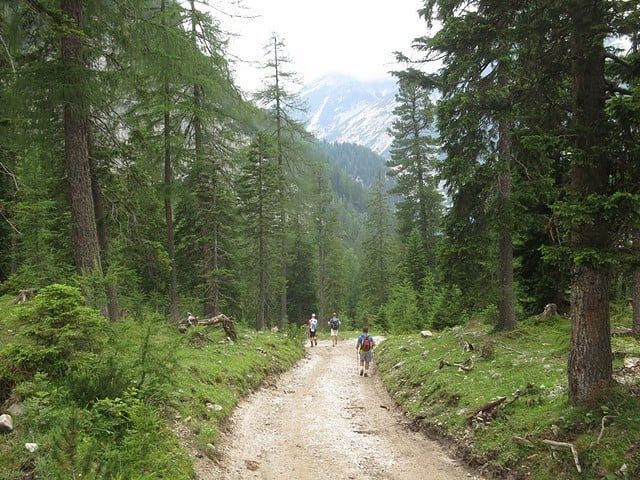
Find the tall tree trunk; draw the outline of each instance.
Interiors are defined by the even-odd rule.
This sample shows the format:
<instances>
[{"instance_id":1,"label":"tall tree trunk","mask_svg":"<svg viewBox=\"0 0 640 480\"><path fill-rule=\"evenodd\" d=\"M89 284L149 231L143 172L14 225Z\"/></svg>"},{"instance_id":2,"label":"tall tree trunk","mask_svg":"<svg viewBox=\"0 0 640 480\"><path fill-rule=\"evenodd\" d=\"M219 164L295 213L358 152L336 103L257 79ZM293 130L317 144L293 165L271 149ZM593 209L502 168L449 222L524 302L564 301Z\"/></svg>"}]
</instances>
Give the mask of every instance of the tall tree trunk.
<instances>
[{"instance_id":1,"label":"tall tree trunk","mask_svg":"<svg viewBox=\"0 0 640 480\"><path fill-rule=\"evenodd\" d=\"M90 164L92 175L92 187L95 210L99 245L105 269L108 270L109 248L109 237L102 191L98 179L97 179L95 162L90 160ZM107 302L106 309L107 318L112 321L118 320L120 316L117 288L113 281L108 281L106 287Z\"/></svg>"},{"instance_id":2,"label":"tall tree trunk","mask_svg":"<svg viewBox=\"0 0 640 480\"><path fill-rule=\"evenodd\" d=\"M177 268L175 252L175 230L173 220L172 204L173 172L171 156L170 138L171 134L170 117L169 111L170 107L170 95L168 82L165 77L163 84L164 94L164 124L163 128L164 144L164 204L167 238L167 252L169 257L170 267L170 319L173 323L178 321L178 302L177 279ZM164 15L165 9L165 0L161 1L161 10Z\"/></svg>"},{"instance_id":3,"label":"tall tree trunk","mask_svg":"<svg viewBox=\"0 0 640 480\"><path fill-rule=\"evenodd\" d=\"M267 254L267 234L265 226L266 221L265 216L265 196L263 164L265 157L264 147L261 141L259 146L258 157L258 177L259 210L258 214L259 218L259 225L258 229L259 241L258 251L259 261L259 282L258 307L257 326L258 330L262 330L266 327L267 304L267 294L268 296L267 285L268 280L267 271L268 267Z\"/></svg>"},{"instance_id":4,"label":"tall tree trunk","mask_svg":"<svg viewBox=\"0 0 640 480\"><path fill-rule=\"evenodd\" d=\"M66 170L70 194L73 246L76 269L80 275L102 275L102 271L92 191L88 149L88 107L87 88L83 80L84 60L82 52L81 30L82 20L82 0L61 0L61 11L72 21L71 28L66 28L61 40L61 50L65 71L63 94L64 145ZM85 291L85 295L92 296L89 292Z\"/></svg>"},{"instance_id":5,"label":"tall tree trunk","mask_svg":"<svg viewBox=\"0 0 640 480\"><path fill-rule=\"evenodd\" d=\"M164 121L164 185L165 189L164 196L164 204L167 239L167 248L170 264L170 319L174 322L178 322L178 304L177 281L177 268L175 256L175 230L173 221L172 204L172 167L170 147L170 123L169 112L165 106Z\"/></svg>"},{"instance_id":6,"label":"tall tree trunk","mask_svg":"<svg viewBox=\"0 0 640 480\"><path fill-rule=\"evenodd\" d=\"M636 266L633 268L632 279L632 333L636 338L640 338L640 266ZM640 231L635 231L633 239L633 244L636 251L635 253L640 253Z\"/></svg>"},{"instance_id":7,"label":"tall tree trunk","mask_svg":"<svg viewBox=\"0 0 640 480\"><path fill-rule=\"evenodd\" d=\"M220 314L218 274L219 269L218 260L218 235L219 231L216 218L217 198L216 166L213 158L209 164L205 156L205 145L203 127L200 114L202 110L203 92L201 85L195 83L193 87L195 114L193 120L195 157L199 175L198 182L198 214L200 218L200 232L202 259L202 268L201 277L204 284L204 314L207 318ZM197 46L197 30L195 0L190 0L192 36L194 42ZM210 171L206 165L211 167Z\"/></svg>"},{"instance_id":8,"label":"tall tree trunk","mask_svg":"<svg viewBox=\"0 0 640 480\"><path fill-rule=\"evenodd\" d=\"M319 282L318 300L319 304L318 311L318 320L326 320L326 307L325 303L326 291L326 243L324 237L324 232L322 232L319 239L318 256Z\"/></svg>"},{"instance_id":9,"label":"tall tree trunk","mask_svg":"<svg viewBox=\"0 0 640 480\"><path fill-rule=\"evenodd\" d=\"M287 321L287 249L286 222L285 195L284 164L284 160L282 140L282 123L283 111L281 103L280 86L278 42L276 37L274 37L274 57L276 101L276 135L278 163L281 177L279 196L280 206L280 223L279 227L280 243L280 280L279 284L280 288L280 327L283 328Z\"/></svg>"},{"instance_id":10,"label":"tall tree trunk","mask_svg":"<svg viewBox=\"0 0 640 480\"><path fill-rule=\"evenodd\" d=\"M576 260L574 265L571 295L571 320L572 326L568 367L568 379L569 401L575 404L587 403L603 394L612 383L612 359L609 317L608 270L598 259L598 254L603 252L609 247L609 231L600 209L595 211L588 219L572 219L571 244ZM606 139L604 111L604 29L606 8L603 1L585 0L575 0L570 11L573 16L568 23L572 31L571 46L572 70L574 149L570 174L570 190L574 204L588 204L590 198L607 193L609 168L607 156L604 147ZM590 253L589 258L584 260L583 252Z\"/></svg>"},{"instance_id":11,"label":"tall tree trunk","mask_svg":"<svg viewBox=\"0 0 640 480\"><path fill-rule=\"evenodd\" d=\"M497 328L503 330L515 328L515 297L514 286L512 229L513 227L511 199L512 195L510 122L504 118L499 120L499 146L498 195L500 199L501 217L499 221L499 264L500 294L498 310L498 323Z\"/></svg>"}]
</instances>

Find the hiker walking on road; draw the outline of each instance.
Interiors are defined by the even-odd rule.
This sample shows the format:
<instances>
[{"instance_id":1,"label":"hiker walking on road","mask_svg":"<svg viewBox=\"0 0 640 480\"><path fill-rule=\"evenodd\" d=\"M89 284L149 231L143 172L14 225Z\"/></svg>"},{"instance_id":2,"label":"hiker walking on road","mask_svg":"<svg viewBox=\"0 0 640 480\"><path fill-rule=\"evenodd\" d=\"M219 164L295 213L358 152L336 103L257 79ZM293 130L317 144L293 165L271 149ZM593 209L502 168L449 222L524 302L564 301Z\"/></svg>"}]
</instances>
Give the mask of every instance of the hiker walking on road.
<instances>
[{"instance_id":1,"label":"hiker walking on road","mask_svg":"<svg viewBox=\"0 0 640 480\"><path fill-rule=\"evenodd\" d=\"M311 318L308 320L307 325L307 330L311 345L313 348L314 344L317 346L317 335L316 337L317 330L317 326L318 322L316 316L315 318L315 313L312 313Z\"/></svg>"},{"instance_id":2,"label":"hiker walking on road","mask_svg":"<svg viewBox=\"0 0 640 480\"><path fill-rule=\"evenodd\" d=\"M373 355L373 349L376 344L372 336L369 335L368 331L368 327L363 327L363 333L357 338L356 350L359 356L360 367L358 375L368 377L369 368Z\"/></svg>"},{"instance_id":3,"label":"hiker walking on road","mask_svg":"<svg viewBox=\"0 0 640 480\"><path fill-rule=\"evenodd\" d=\"M334 311L332 318L330 319L328 323L331 329L330 333L332 342L332 344L335 348L338 342L338 330L340 325L340 321L338 318L336 313Z\"/></svg>"}]
</instances>

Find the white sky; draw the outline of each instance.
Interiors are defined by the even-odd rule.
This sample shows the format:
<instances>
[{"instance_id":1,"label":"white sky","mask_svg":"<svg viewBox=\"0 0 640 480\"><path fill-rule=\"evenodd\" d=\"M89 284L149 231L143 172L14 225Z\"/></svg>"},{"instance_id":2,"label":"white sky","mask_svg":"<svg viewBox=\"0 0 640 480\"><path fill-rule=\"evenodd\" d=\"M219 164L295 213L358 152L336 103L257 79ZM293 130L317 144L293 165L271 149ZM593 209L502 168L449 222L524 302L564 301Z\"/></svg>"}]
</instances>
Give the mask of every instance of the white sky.
<instances>
[{"instance_id":1,"label":"white sky","mask_svg":"<svg viewBox=\"0 0 640 480\"><path fill-rule=\"evenodd\" d=\"M244 18L230 18L220 14L213 15L220 20L223 29L234 34L230 39L229 51L244 61L235 63L236 80L240 87L248 91L255 91L261 84L264 72L255 66L265 63L265 45L269 42L272 33L276 33L285 43L285 52L290 61L289 70L297 74L304 85L326 74L341 73L363 80L373 80L385 77L388 71L405 68L395 62L394 51L411 54L411 43L414 38L427 34L426 22L418 17L417 11L421 6L422 0L242 0ZM225 12L229 12L232 7L221 7Z\"/></svg>"}]
</instances>

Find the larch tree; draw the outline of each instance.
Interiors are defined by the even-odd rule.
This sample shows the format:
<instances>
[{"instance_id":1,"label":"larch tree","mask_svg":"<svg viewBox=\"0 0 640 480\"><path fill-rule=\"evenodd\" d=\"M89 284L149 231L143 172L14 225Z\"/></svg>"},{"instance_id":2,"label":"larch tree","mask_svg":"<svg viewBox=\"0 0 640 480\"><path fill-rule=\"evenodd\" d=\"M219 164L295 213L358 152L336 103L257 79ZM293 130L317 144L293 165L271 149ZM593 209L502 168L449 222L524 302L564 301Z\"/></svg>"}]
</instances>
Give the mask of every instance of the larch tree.
<instances>
[{"instance_id":1,"label":"larch tree","mask_svg":"<svg viewBox=\"0 0 640 480\"><path fill-rule=\"evenodd\" d=\"M224 52L225 43L214 21L209 16L195 9L195 2L190 0L191 29L194 57L191 72L193 77L192 110L189 130L193 155L192 173L196 179L194 187L197 202L196 225L199 230L199 238L194 239L200 247L201 282L204 316L212 316L221 313L228 261L225 248L228 228L224 226L229 220L230 175L225 173L231 170L228 164L233 151L231 146L234 142L233 131L237 129L230 107L239 110L243 108L239 93L234 90Z\"/></svg>"},{"instance_id":2,"label":"larch tree","mask_svg":"<svg viewBox=\"0 0 640 480\"><path fill-rule=\"evenodd\" d=\"M330 261L335 243L335 235L337 228L337 219L335 210L332 205L332 198L329 182L322 169L317 168L313 173L314 182L310 196L313 202L311 213L314 225L314 241L317 247L318 275L318 319L323 320L329 319L327 308L328 304L329 278L332 273L329 269Z\"/></svg>"},{"instance_id":3,"label":"larch tree","mask_svg":"<svg viewBox=\"0 0 640 480\"><path fill-rule=\"evenodd\" d=\"M279 262L280 266L280 325L284 326L286 322L287 308L287 264L288 260L287 235L287 217L286 200L289 194L288 172L294 167L293 162L295 155L295 150L294 146L300 137L305 135L304 127L294 117L303 110L298 97L289 91L290 85L297 83L296 74L287 68L290 61L285 52L285 42L274 33L265 48L267 60L262 68L267 72L263 87L254 95L259 106L266 108L274 125L272 135L274 139L280 175L280 185L278 189L280 202L279 226L280 256Z\"/></svg>"},{"instance_id":4,"label":"larch tree","mask_svg":"<svg viewBox=\"0 0 640 480\"><path fill-rule=\"evenodd\" d=\"M61 44L61 54L64 70L62 97L63 105L64 147L65 162L69 187L71 209L73 249L76 268L80 276L96 276L101 280L102 270L91 181L91 173L88 148L89 126L89 106L90 108L88 73L83 42L83 2L79 0L61 0L60 6L63 17ZM90 295L86 289L85 294Z\"/></svg>"}]
</instances>

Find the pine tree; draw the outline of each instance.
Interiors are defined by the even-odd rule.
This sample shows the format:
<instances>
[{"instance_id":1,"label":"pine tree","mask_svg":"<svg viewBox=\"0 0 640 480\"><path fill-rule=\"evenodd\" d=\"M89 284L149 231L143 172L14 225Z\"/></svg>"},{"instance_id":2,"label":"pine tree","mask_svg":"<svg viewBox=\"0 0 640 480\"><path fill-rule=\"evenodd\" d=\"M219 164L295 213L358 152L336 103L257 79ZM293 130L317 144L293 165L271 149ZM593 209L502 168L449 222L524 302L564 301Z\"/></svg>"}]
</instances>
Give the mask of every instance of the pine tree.
<instances>
[{"instance_id":1,"label":"pine tree","mask_svg":"<svg viewBox=\"0 0 640 480\"><path fill-rule=\"evenodd\" d=\"M399 90L396 96L395 119L390 130L393 140L390 151L391 160L387 162L389 176L396 177L396 186L391 189L390 193L400 195L401 199L397 204L398 232L402 239L408 240L415 231L420 237L423 264L419 266L413 261L411 282L416 293L421 292L421 280L428 270L435 268L436 248L436 237L439 231L442 212L442 195L438 192L435 178L437 163L437 140L434 135L435 123L435 108L429 97L430 92L421 85L422 76L415 70L409 69L404 72L397 72Z\"/></svg>"},{"instance_id":2,"label":"pine tree","mask_svg":"<svg viewBox=\"0 0 640 480\"><path fill-rule=\"evenodd\" d=\"M259 105L266 108L274 125L272 136L275 142L278 164L280 171L280 184L278 189L280 202L280 225L279 229L280 243L280 325L285 326L287 311L287 263L288 259L287 236L287 222L286 199L289 194L287 174L294 167L291 163L295 153L294 145L299 137L305 135L304 127L293 117L302 110L298 97L288 91L289 83L297 83L296 74L286 69L290 61L284 52L285 48L284 41L274 33L265 49L269 58L263 67L267 72L266 80L262 89L255 94L255 99Z\"/></svg>"},{"instance_id":3,"label":"pine tree","mask_svg":"<svg viewBox=\"0 0 640 480\"><path fill-rule=\"evenodd\" d=\"M63 116L65 152L65 161L71 201L72 233L76 269L80 275L102 275L102 269L91 185L91 175L88 151L89 106L88 89L82 32L83 27L82 4L81 0L61 0L61 10L68 28L62 36L61 43L61 55L65 72L63 92Z\"/></svg>"},{"instance_id":4,"label":"pine tree","mask_svg":"<svg viewBox=\"0 0 640 480\"><path fill-rule=\"evenodd\" d=\"M271 325L273 297L274 293L273 266L277 257L275 247L279 222L278 214L280 210L279 195L280 173L277 157L277 149L271 137L263 133L258 133L248 149L245 165L238 183L238 191L245 228L244 237L248 244L246 264L250 269L251 278L255 281L252 288L256 293L255 307L256 327L262 329Z\"/></svg>"},{"instance_id":5,"label":"pine tree","mask_svg":"<svg viewBox=\"0 0 640 480\"><path fill-rule=\"evenodd\" d=\"M443 94L438 111L439 127L447 156L444 161L443 176L449 187L449 194L454 198L455 189L472 180L468 173L475 168L484 168L493 175L495 181L486 185L484 193L488 217L492 221L486 225L496 230L497 242L496 272L499 283L498 307L499 313L497 328L506 329L515 327L515 298L513 274L513 242L512 167L513 159L511 135L512 131L513 84L518 82L517 63L518 59L517 40L511 26L517 21L520 8L516 5L505 5L498 1L476 1L474 9L458 9L459 3L434 1L427 2L430 9L436 7L437 17L446 26L425 43L425 48L437 55L442 55L444 65L436 80Z\"/></svg>"},{"instance_id":6,"label":"pine tree","mask_svg":"<svg viewBox=\"0 0 640 480\"><path fill-rule=\"evenodd\" d=\"M584 403L598 398L612 383L612 359L609 316L608 276L609 268L603 256L610 248L610 225L606 217L603 205L592 205L587 214L582 206L591 204L608 193L611 167L606 149L605 87L604 63L605 55L604 42L606 34L606 6L604 1L591 1L575 0L568 11L570 20L570 57L572 61L572 104L573 120L571 126L574 134L569 191L571 204L582 212L571 219L571 247L573 251L574 273L571 289L571 315L572 323L568 370L569 400L573 403Z\"/></svg>"},{"instance_id":7,"label":"pine tree","mask_svg":"<svg viewBox=\"0 0 640 480\"><path fill-rule=\"evenodd\" d=\"M395 232L392 219L391 207L388 196L382 189L382 178L380 174L376 185L370 196L368 207L366 225L366 237L363 243L363 256L360 270L361 296L363 303L362 308L363 312L371 312L377 315L383 305L387 302L390 290L395 283L396 277L396 260L394 254L397 250Z\"/></svg>"}]
</instances>

